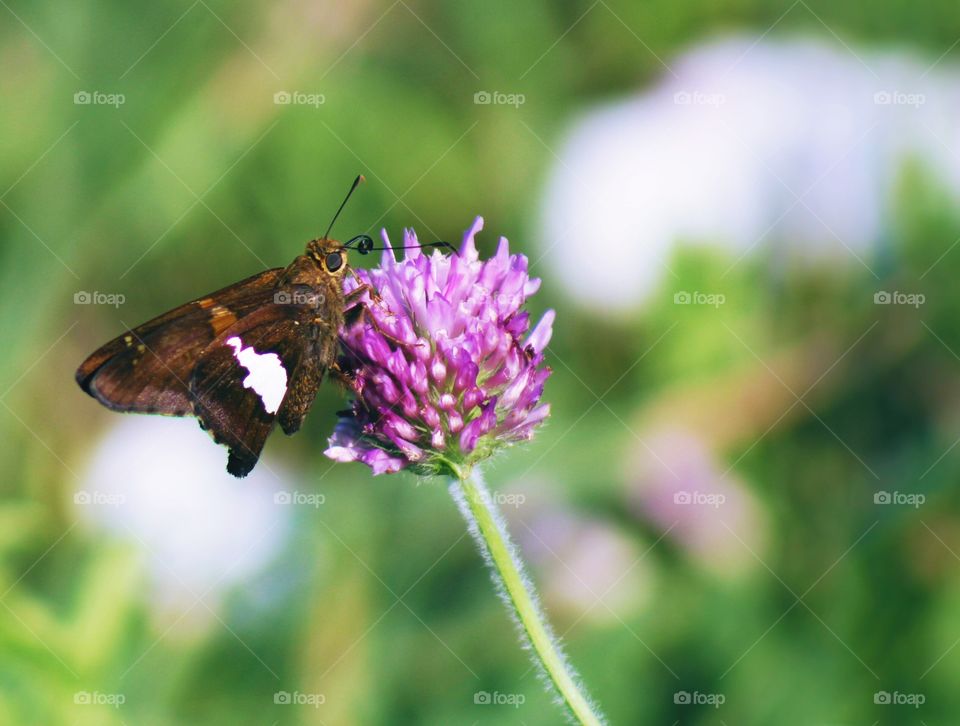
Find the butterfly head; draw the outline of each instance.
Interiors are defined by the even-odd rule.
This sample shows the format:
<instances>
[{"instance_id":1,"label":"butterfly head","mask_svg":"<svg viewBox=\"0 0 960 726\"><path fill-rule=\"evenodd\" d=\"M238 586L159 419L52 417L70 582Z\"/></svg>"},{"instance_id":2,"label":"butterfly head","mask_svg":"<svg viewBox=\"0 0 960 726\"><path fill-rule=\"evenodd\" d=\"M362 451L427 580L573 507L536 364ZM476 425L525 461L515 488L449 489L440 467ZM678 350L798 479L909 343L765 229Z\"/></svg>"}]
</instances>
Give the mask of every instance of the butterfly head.
<instances>
[{"instance_id":1,"label":"butterfly head","mask_svg":"<svg viewBox=\"0 0 960 726\"><path fill-rule=\"evenodd\" d=\"M338 241L326 238L321 238L310 241L307 246L306 253L324 272L337 276L342 275L348 266L347 247Z\"/></svg>"}]
</instances>

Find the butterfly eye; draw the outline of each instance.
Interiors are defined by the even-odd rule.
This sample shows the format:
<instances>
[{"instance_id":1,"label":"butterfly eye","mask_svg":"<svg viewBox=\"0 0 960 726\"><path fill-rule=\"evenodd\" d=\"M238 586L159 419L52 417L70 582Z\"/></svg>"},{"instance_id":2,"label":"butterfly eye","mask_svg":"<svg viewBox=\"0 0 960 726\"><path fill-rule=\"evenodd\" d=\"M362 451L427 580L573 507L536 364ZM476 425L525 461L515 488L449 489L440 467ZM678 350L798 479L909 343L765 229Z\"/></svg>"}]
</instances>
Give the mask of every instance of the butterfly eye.
<instances>
[{"instance_id":1,"label":"butterfly eye","mask_svg":"<svg viewBox=\"0 0 960 726\"><path fill-rule=\"evenodd\" d=\"M343 259L341 253L329 253L325 259L325 265L330 272L336 272L343 265Z\"/></svg>"}]
</instances>

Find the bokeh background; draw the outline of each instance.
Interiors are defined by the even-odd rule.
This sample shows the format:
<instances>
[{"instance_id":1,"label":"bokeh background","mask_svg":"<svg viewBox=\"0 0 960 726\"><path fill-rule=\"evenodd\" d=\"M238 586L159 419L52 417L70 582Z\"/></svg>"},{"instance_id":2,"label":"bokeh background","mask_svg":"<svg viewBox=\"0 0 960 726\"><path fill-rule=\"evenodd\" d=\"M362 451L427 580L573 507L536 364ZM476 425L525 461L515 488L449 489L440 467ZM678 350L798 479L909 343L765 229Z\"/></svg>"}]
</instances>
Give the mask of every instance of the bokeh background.
<instances>
[{"instance_id":1,"label":"bokeh background","mask_svg":"<svg viewBox=\"0 0 960 726\"><path fill-rule=\"evenodd\" d=\"M532 443L495 460L487 472L573 662L614 724L954 724L960 713L960 404L960 257L959 14L949 3L759 2L309 2L43 3L2 0L0 12L0 401L0 723L26 724L556 724L562 717L536 679L442 481L418 482L408 475L373 478L361 465L332 465L321 453L344 398L327 386L298 437L273 436L254 476L235 482L221 472L226 456L193 422L109 414L77 389L72 372L87 353L125 328L266 267L284 265L320 232L356 173L368 178L337 224L339 236L414 226L422 238L457 241L476 214L485 216L484 253L504 234L544 281L532 308L559 313L550 350L552 419Z\"/></svg>"}]
</instances>

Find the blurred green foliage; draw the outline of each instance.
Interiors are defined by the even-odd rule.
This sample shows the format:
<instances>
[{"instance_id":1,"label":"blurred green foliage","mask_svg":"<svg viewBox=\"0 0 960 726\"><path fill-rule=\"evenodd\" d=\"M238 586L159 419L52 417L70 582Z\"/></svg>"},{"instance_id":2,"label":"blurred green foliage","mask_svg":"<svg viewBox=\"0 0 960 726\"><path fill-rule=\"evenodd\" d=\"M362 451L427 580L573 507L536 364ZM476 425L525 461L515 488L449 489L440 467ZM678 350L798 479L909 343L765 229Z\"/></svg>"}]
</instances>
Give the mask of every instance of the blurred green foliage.
<instances>
[{"instance_id":1,"label":"blurred green foliage","mask_svg":"<svg viewBox=\"0 0 960 726\"><path fill-rule=\"evenodd\" d=\"M0 366L0 720L12 724L171 724L175 723L556 724L561 718L534 675L441 481L417 486L409 475L375 479L359 466L332 466L321 456L341 394L324 389L303 432L290 443L269 443L307 473L327 504L303 514L282 557L296 581L260 585L281 594L264 606L233 595L205 627L155 617L145 573L132 548L79 520L70 498L98 436L114 419L76 390L71 372L86 353L124 327L266 267L285 264L318 232L358 170L369 180L337 225L341 235L415 226L423 238L457 239L476 213L486 216L485 253L501 233L529 255L540 190L558 134L587 103L635 90L662 74L660 62L707 35L735 29L839 35L851 44L913 46L935 58L956 45L960 17L949 3L707 2L440 2L134 4L103 0L71 4L10 1L0 15L0 334L7 350ZM721 309L655 304L631 321L609 320L573 305L547 278L533 306L557 308L551 422L531 445L514 451L489 471L493 485L538 492L552 506L605 525L645 556L644 598L606 618L588 617L548 595L545 604L592 693L615 724L955 723L960 709L960 607L960 459L950 447L957 435L960 252L949 253L927 274L960 230L951 202L919 169L906 169L881 282L859 267L798 272L770 282L759 259L725 277L731 258L683 251L673 261L678 289L721 289L730 303ZM759 501L768 532L766 547L737 575L710 570L628 505L635 430L667 395L697 403L703 390L712 393L702 412L720 438L736 416L739 434L719 447ZM789 416L776 418L795 402L763 360L802 369L800 391L876 324ZM870 304L877 288L922 290L929 300L921 312ZM755 380L775 410L771 419L736 408L737 381ZM924 508L873 506L874 490L924 491ZM476 106L472 94L486 88L526 94L523 108ZM128 301L121 309L73 305L78 289L120 292ZM874 705L877 690L925 694L924 707ZM326 694L322 707L274 705L278 690ZM326 96L318 107L274 104L273 93L292 89ZM477 691L522 693L522 707L474 705ZM725 694L721 708L674 704L677 691ZM121 107L75 105L75 92L124 93ZM75 703L83 691L125 695L122 707ZM591 248L616 260L616 244L594 239ZM551 567L534 561L534 579L547 580ZM511 519L521 535L528 509Z\"/></svg>"}]
</instances>

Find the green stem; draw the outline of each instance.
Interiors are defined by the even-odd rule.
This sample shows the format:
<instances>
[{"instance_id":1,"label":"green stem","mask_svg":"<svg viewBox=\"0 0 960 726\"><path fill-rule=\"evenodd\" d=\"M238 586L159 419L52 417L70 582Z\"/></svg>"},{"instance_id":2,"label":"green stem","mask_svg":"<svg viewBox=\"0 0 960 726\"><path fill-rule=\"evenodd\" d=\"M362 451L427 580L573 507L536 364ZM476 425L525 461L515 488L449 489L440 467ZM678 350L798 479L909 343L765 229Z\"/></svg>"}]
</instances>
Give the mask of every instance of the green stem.
<instances>
[{"instance_id":1,"label":"green stem","mask_svg":"<svg viewBox=\"0 0 960 726\"><path fill-rule=\"evenodd\" d=\"M508 535L502 519L480 475L475 472L460 473L451 485L451 491L465 519L487 562L492 566L495 581L530 645L536 663L547 676L572 716L580 724L598 726L603 723L602 716L586 695L571 666L567 663L556 638L545 618L516 550Z\"/></svg>"}]
</instances>

